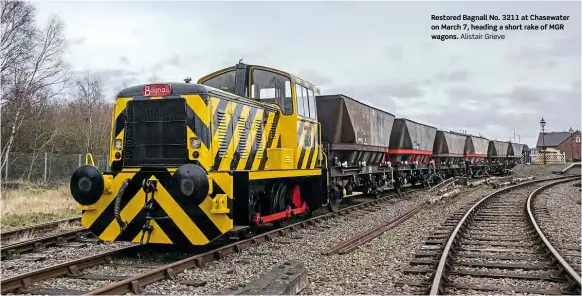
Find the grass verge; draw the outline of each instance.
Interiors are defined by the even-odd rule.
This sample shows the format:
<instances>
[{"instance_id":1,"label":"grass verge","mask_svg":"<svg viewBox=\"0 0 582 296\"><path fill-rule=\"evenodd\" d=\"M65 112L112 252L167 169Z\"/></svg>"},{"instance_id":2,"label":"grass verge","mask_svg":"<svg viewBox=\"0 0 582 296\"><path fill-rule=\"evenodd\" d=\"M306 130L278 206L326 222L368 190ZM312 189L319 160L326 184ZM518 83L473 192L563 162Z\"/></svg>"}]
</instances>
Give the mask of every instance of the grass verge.
<instances>
[{"instance_id":1,"label":"grass verge","mask_svg":"<svg viewBox=\"0 0 582 296\"><path fill-rule=\"evenodd\" d=\"M1 210L1 227L2 231L7 231L16 228L63 219L75 217L80 215L80 211L74 209L77 205L70 195L67 185L58 188L50 189L32 188L6 189L2 189Z\"/></svg>"}]
</instances>

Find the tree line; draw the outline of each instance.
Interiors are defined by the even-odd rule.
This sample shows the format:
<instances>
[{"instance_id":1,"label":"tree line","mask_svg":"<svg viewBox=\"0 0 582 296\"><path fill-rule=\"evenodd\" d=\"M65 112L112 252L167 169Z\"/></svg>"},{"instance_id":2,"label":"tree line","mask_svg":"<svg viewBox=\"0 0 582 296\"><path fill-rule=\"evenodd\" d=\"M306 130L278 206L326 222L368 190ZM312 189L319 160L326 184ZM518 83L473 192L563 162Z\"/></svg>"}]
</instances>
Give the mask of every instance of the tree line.
<instances>
[{"instance_id":1,"label":"tree line","mask_svg":"<svg viewBox=\"0 0 582 296\"><path fill-rule=\"evenodd\" d=\"M21 1L0 0L1 9L0 66L1 71L0 78L1 95L0 100L0 146L2 159L1 166L5 166L8 153L21 152L32 156L31 162L45 153L106 153L109 146L109 133L112 103L105 98L103 79L87 71L80 75L73 75L71 68L64 60L64 53L68 46L64 33L64 22L54 15L46 24L41 25L37 24L35 7L31 4Z\"/></svg>"}]
</instances>

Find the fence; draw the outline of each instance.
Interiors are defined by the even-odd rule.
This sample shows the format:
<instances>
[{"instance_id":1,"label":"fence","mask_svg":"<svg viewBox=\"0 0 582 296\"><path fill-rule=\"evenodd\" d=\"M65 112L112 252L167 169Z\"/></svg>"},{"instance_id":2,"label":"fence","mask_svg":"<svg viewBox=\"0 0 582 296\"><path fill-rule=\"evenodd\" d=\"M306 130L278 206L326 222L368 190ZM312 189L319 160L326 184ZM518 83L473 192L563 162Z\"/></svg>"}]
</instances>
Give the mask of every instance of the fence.
<instances>
[{"instance_id":1,"label":"fence","mask_svg":"<svg viewBox=\"0 0 582 296\"><path fill-rule=\"evenodd\" d=\"M37 153L39 154L11 152L7 157L7 164L1 168L0 174L1 180L5 183L13 182L66 184L69 180L74 170L85 163L85 154L67 154ZM108 169L108 155L93 155L94 164L100 171L104 171Z\"/></svg>"},{"instance_id":2,"label":"fence","mask_svg":"<svg viewBox=\"0 0 582 296\"><path fill-rule=\"evenodd\" d=\"M545 153L536 152L532 152L531 157L531 164L562 164L566 163L566 158L565 153L555 152L549 152L549 151Z\"/></svg>"}]
</instances>

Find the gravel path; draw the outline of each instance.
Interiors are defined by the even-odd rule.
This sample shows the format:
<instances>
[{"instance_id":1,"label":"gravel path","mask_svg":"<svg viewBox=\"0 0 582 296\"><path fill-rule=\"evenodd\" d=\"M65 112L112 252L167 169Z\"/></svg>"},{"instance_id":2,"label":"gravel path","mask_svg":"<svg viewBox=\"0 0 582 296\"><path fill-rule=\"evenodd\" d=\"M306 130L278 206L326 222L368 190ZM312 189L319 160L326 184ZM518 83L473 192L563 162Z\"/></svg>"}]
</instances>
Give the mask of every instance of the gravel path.
<instances>
[{"instance_id":1,"label":"gravel path","mask_svg":"<svg viewBox=\"0 0 582 296\"><path fill-rule=\"evenodd\" d=\"M24 253L18 258L10 260L3 260L1 267L1 278L3 279L25 273L42 268L93 255L130 245L131 243L120 242L118 243L103 243L99 244L93 243L75 243L74 247L69 246L57 247L50 247L40 252Z\"/></svg>"},{"instance_id":2,"label":"gravel path","mask_svg":"<svg viewBox=\"0 0 582 296\"><path fill-rule=\"evenodd\" d=\"M572 266L576 270L580 273L581 253L580 255L581 241L580 234L582 230L580 218L582 214L580 202L581 200L580 189L572 185L578 181L573 181L551 187L536 197L533 204L538 222L544 233L561 254L576 254L579 256L569 256L565 258ZM577 249L578 252L571 250L563 249L564 246Z\"/></svg>"},{"instance_id":3,"label":"gravel path","mask_svg":"<svg viewBox=\"0 0 582 296\"><path fill-rule=\"evenodd\" d=\"M420 246L422 238L428 234L446 218L450 213L463 204L492 190L484 188L474 188L452 200L437 204L420 212L406 222L377 239L370 242L361 249L345 255L324 256L320 253L326 249L355 234L403 213L417 204L426 200L426 196L417 193L408 199L380 205L378 211L371 212L364 210L358 214L334 218L320 223L313 227L294 232L284 237L279 237L271 241L211 263L201 269L191 269L179 274L175 281L165 280L145 287L144 294L211 294L233 285L250 282L277 265L291 259L303 260L308 271L309 285L301 294L372 294L376 293L393 294L399 291L391 284L401 266L407 262L414 251L412 246ZM195 287L182 284L183 280L197 280L201 286Z\"/></svg>"}]
</instances>

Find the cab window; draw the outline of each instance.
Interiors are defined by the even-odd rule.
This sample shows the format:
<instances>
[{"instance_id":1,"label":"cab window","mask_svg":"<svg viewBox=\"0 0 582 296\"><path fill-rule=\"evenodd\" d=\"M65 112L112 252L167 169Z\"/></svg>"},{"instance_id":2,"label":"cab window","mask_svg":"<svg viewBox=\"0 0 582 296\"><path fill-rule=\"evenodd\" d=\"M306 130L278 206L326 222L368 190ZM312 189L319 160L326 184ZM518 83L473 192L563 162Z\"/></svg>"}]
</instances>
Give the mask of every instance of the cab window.
<instances>
[{"instance_id":1,"label":"cab window","mask_svg":"<svg viewBox=\"0 0 582 296\"><path fill-rule=\"evenodd\" d=\"M253 69L251 75L251 98L257 99L263 102L268 103L277 104L283 110L283 114L288 115L292 114L293 110L291 88L291 84L290 79L282 75L265 70Z\"/></svg>"},{"instance_id":2,"label":"cab window","mask_svg":"<svg viewBox=\"0 0 582 296\"><path fill-rule=\"evenodd\" d=\"M303 87L297 84L295 84L296 95L297 101L297 112L299 116L305 116L304 100L308 99L304 95L303 91Z\"/></svg>"},{"instance_id":3,"label":"cab window","mask_svg":"<svg viewBox=\"0 0 582 296\"><path fill-rule=\"evenodd\" d=\"M302 86L304 99L305 117L310 118L309 106L309 102L307 90L304 86L303 88Z\"/></svg>"},{"instance_id":4,"label":"cab window","mask_svg":"<svg viewBox=\"0 0 582 296\"><path fill-rule=\"evenodd\" d=\"M230 70L232 71L229 71L209 79L202 83L204 85L218 89L224 91L229 92L234 94L235 92L235 70Z\"/></svg>"},{"instance_id":5,"label":"cab window","mask_svg":"<svg viewBox=\"0 0 582 296\"><path fill-rule=\"evenodd\" d=\"M315 119L317 119L316 108L316 104L313 90L309 89L305 89L307 90L307 95L309 103L309 108L310 118Z\"/></svg>"}]
</instances>

